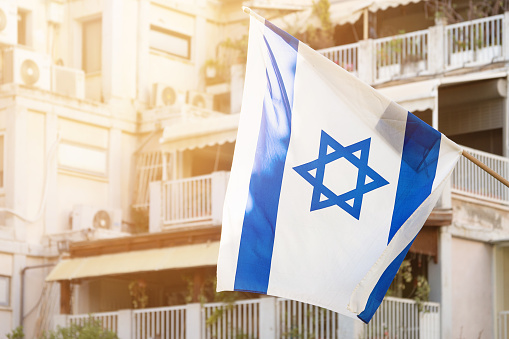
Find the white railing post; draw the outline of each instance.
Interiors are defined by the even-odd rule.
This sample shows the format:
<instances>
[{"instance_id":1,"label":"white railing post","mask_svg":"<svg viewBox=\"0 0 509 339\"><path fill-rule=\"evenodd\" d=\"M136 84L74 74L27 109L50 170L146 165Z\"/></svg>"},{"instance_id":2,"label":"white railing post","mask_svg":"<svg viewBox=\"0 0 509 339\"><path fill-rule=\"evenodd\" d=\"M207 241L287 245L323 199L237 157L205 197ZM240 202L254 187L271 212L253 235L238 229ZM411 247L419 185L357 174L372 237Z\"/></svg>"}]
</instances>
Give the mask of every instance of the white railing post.
<instances>
[{"instance_id":1,"label":"white railing post","mask_svg":"<svg viewBox=\"0 0 509 339\"><path fill-rule=\"evenodd\" d=\"M359 320L355 319L339 314L338 317L338 321L337 338L354 339L361 338L365 338L365 332L364 330L366 326Z\"/></svg>"},{"instance_id":2,"label":"white railing post","mask_svg":"<svg viewBox=\"0 0 509 339\"><path fill-rule=\"evenodd\" d=\"M429 28L428 55L429 64L428 65L430 73L433 74L441 73L445 68L446 62L445 37L445 26L443 21L438 21L436 25Z\"/></svg>"},{"instance_id":3,"label":"white railing post","mask_svg":"<svg viewBox=\"0 0 509 339\"><path fill-rule=\"evenodd\" d=\"M119 339L132 339L133 337L132 329L133 321L133 315L132 310L126 309L128 310L119 310L118 312L117 327L117 335Z\"/></svg>"},{"instance_id":4,"label":"white railing post","mask_svg":"<svg viewBox=\"0 0 509 339\"><path fill-rule=\"evenodd\" d=\"M185 334L186 332L186 338L201 338L202 334L201 305L198 303L186 304L186 318L185 323L186 329Z\"/></svg>"},{"instance_id":5,"label":"white railing post","mask_svg":"<svg viewBox=\"0 0 509 339\"><path fill-rule=\"evenodd\" d=\"M226 191L228 180L229 173L222 171L212 173L211 184L212 198L211 196L212 210L212 221L213 225L222 225L222 219L223 207Z\"/></svg>"},{"instance_id":6,"label":"white railing post","mask_svg":"<svg viewBox=\"0 0 509 339\"><path fill-rule=\"evenodd\" d=\"M276 339L276 298L272 297L264 297L260 299L259 310L259 328L260 338Z\"/></svg>"},{"instance_id":7,"label":"white railing post","mask_svg":"<svg viewBox=\"0 0 509 339\"><path fill-rule=\"evenodd\" d=\"M502 40L503 46L503 53L502 55L504 60L508 60L509 58L509 12L504 12L504 15L502 27L503 31L502 30L503 42Z\"/></svg>"},{"instance_id":8,"label":"white railing post","mask_svg":"<svg viewBox=\"0 0 509 339\"><path fill-rule=\"evenodd\" d=\"M150 191L150 195L149 226L149 232L152 233L161 231L162 219L162 215L161 210L162 212L161 182L160 181L156 182L151 182L149 186Z\"/></svg>"},{"instance_id":9,"label":"white railing post","mask_svg":"<svg viewBox=\"0 0 509 339\"><path fill-rule=\"evenodd\" d=\"M376 60L377 56L374 49L374 42L371 38L367 40L363 40L359 42L358 59L358 75L361 80L368 84L372 84L374 81L374 67Z\"/></svg>"},{"instance_id":10,"label":"white railing post","mask_svg":"<svg viewBox=\"0 0 509 339\"><path fill-rule=\"evenodd\" d=\"M68 319L68 315L64 314L57 314L59 315L55 315L53 319L53 324L52 329L56 331L58 327L64 328L62 327L67 327Z\"/></svg>"}]
</instances>

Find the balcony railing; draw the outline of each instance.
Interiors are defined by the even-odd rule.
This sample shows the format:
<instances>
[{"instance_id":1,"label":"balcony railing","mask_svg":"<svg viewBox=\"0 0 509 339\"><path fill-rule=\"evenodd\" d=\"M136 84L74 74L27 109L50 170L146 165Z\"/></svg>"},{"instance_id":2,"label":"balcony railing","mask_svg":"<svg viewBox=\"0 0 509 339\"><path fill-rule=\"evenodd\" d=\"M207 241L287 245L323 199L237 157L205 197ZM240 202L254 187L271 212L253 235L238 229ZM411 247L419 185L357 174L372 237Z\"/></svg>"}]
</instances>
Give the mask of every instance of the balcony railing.
<instances>
[{"instance_id":1,"label":"balcony railing","mask_svg":"<svg viewBox=\"0 0 509 339\"><path fill-rule=\"evenodd\" d=\"M446 26L446 51L447 61L446 66L449 68L456 68L471 64L485 64L497 61L503 60L503 54L502 50L503 44L504 14L490 17Z\"/></svg>"},{"instance_id":2,"label":"balcony railing","mask_svg":"<svg viewBox=\"0 0 509 339\"><path fill-rule=\"evenodd\" d=\"M393 37L384 38L375 40L376 71L375 78L377 82L388 80L400 76L414 76L428 72L428 39L429 32L425 30L400 35Z\"/></svg>"},{"instance_id":3,"label":"balcony railing","mask_svg":"<svg viewBox=\"0 0 509 339\"><path fill-rule=\"evenodd\" d=\"M455 169L452 174L451 183L453 192L502 204L509 205L509 189L503 184L492 177L485 171L464 157L460 157ZM507 178L509 174L509 159L504 157L465 147L464 149L503 177Z\"/></svg>"},{"instance_id":4,"label":"balcony railing","mask_svg":"<svg viewBox=\"0 0 509 339\"><path fill-rule=\"evenodd\" d=\"M334 62L353 74L357 75L358 69L358 54L359 44L357 43L350 44L334 47L323 49L318 51L323 55Z\"/></svg>"},{"instance_id":5,"label":"balcony railing","mask_svg":"<svg viewBox=\"0 0 509 339\"><path fill-rule=\"evenodd\" d=\"M194 225L201 224L209 224L220 225L222 221L222 208L224 201L224 197L229 176L229 172L214 172L213 174L163 182L154 182L150 184L150 228L151 232L159 231L163 228Z\"/></svg>"},{"instance_id":6,"label":"balcony railing","mask_svg":"<svg viewBox=\"0 0 509 339\"><path fill-rule=\"evenodd\" d=\"M445 26L440 25L424 30L377 39L369 39L354 44L332 47L318 51L344 68L358 76L363 81L370 84L413 76L439 74L451 69L488 64L504 60L508 58L504 51L506 49L504 35L509 28L509 13Z\"/></svg>"},{"instance_id":7,"label":"balcony railing","mask_svg":"<svg viewBox=\"0 0 509 339\"><path fill-rule=\"evenodd\" d=\"M361 325L358 321L319 307L286 299L269 297L265 298L238 301L231 303L188 304L188 305L93 314L94 318L102 319L107 315L113 315L120 320L113 327L102 321L103 327L113 330L119 334L120 339L185 338L210 339L259 338L265 339L300 338L316 338L331 339L344 338L347 332L353 339L352 327L359 327L355 338L422 338L440 338L440 307L438 303L424 302L419 305L414 300L386 297L368 325ZM54 322L54 326L66 326L78 319L88 319L89 315L75 315L71 316L59 315ZM507 329L507 320L503 324Z\"/></svg>"},{"instance_id":8,"label":"balcony railing","mask_svg":"<svg viewBox=\"0 0 509 339\"><path fill-rule=\"evenodd\" d=\"M509 311L500 311L498 315L497 327L498 329L498 334L497 338L500 339L509 339Z\"/></svg>"}]
</instances>

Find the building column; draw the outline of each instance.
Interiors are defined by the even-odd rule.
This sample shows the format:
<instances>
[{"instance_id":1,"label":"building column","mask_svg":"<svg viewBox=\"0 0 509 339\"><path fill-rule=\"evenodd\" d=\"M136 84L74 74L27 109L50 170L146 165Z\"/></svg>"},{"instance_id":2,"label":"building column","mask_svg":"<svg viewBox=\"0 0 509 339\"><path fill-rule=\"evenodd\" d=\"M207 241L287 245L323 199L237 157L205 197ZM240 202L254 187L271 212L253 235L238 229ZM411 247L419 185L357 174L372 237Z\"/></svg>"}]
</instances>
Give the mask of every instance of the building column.
<instances>
[{"instance_id":1,"label":"building column","mask_svg":"<svg viewBox=\"0 0 509 339\"><path fill-rule=\"evenodd\" d=\"M133 337L132 328L133 330L132 317L133 317L132 310L128 309L126 310L119 310L118 312L117 331L117 335L119 339L130 339Z\"/></svg>"},{"instance_id":2,"label":"building column","mask_svg":"<svg viewBox=\"0 0 509 339\"><path fill-rule=\"evenodd\" d=\"M506 91L507 91L505 99L505 111L503 115L502 140L502 151L503 156L508 157L509 157L509 116L508 118L509 110L509 86L505 86L507 87ZM508 175L509 173L500 173L504 176ZM509 84L509 75L506 79L506 80ZM508 30L505 32L509 32L509 27ZM509 21L509 18L506 20ZM509 41L509 38L505 38L508 39Z\"/></svg>"},{"instance_id":3,"label":"building column","mask_svg":"<svg viewBox=\"0 0 509 339\"><path fill-rule=\"evenodd\" d=\"M443 226L440 228L438 252L438 264L430 266L430 273L429 271L431 289L430 296L430 300L436 300L440 302L441 312L441 338L451 338L452 334L452 259L452 237L449 228L451 226ZM437 276L440 283L437 285Z\"/></svg>"},{"instance_id":4,"label":"building column","mask_svg":"<svg viewBox=\"0 0 509 339\"><path fill-rule=\"evenodd\" d=\"M186 304L186 338L202 338L202 318L201 320L202 312L201 303Z\"/></svg>"},{"instance_id":5,"label":"building column","mask_svg":"<svg viewBox=\"0 0 509 339\"><path fill-rule=\"evenodd\" d=\"M260 338L276 339L276 307L277 299L273 297L263 297L260 299L259 310L259 324Z\"/></svg>"},{"instance_id":6,"label":"building column","mask_svg":"<svg viewBox=\"0 0 509 339\"><path fill-rule=\"evenodd\" d=\"M358 57L358 64L357 66L359 79L363 81L368 84L373 84L375 77L375 66L376 54L374 48L374 42L371 38L367 40L363 40L359 42Z\"/></svg>"}]
</instances>

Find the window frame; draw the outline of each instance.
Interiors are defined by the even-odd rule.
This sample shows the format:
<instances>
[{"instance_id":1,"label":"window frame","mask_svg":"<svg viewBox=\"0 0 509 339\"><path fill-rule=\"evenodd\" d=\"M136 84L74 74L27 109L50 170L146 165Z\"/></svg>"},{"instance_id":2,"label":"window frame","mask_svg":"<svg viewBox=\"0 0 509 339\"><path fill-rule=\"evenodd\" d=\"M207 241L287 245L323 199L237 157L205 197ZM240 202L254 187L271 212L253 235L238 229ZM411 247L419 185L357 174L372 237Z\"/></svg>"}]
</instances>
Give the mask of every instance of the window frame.
<instances>
[{"instance_id":1,"label":"window frame","mask_svg":"<svg viewBox=\"0 0 509 339\"><path fill-rule=\"evenodd\" d=\"M0 275L0 280L6 279L5 280L7 283L7 287L5 290L5 302L2 301L2 297L1 296L0 298L0 307L10 307L11 305L11 278L10 276ZM1 293L3 293L4 292L0 291L0 297L1 295Z\"/></svg>"},{"instance_id":2,"label":"window frame","mask_svg":"<svg viewBox=\"0 0 509 339\"><path fill-rule=\"evenodd\" d=\"M149 46L150 50L155 51L177 57L181 59L190 61L192 58L192 50L191 46L192 40L192 36L168 29L157 25L151 24L149 30ZM187 55L183 55L171 52L171 51L155 47L150 44L150 36L153 31L159 33L165 34L172 37L186 41L187 45Z\"/></svg>"}]
</instances>

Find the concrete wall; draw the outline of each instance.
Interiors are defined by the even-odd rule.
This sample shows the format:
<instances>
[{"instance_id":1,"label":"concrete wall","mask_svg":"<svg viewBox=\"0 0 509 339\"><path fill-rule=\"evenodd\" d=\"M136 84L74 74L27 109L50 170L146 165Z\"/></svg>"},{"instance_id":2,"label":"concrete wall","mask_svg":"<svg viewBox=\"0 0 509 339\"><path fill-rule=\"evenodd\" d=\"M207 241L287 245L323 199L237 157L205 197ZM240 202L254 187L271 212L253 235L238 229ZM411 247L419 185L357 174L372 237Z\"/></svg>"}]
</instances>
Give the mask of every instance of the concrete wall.
<instances>
[{"instance_id":1,"label":"concrete wall","mask_svg":"<svg viewBox=\"0 0 509 339\"><path fill-rule=\"evenodd\" d=\"M492 246L484 243L452 237L452 287L452 338L492 338L494 334L493 323L493 309L492 258Z\"/></svg>"}]
</instances>

